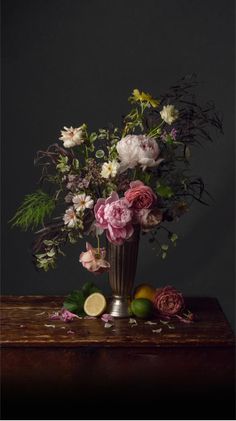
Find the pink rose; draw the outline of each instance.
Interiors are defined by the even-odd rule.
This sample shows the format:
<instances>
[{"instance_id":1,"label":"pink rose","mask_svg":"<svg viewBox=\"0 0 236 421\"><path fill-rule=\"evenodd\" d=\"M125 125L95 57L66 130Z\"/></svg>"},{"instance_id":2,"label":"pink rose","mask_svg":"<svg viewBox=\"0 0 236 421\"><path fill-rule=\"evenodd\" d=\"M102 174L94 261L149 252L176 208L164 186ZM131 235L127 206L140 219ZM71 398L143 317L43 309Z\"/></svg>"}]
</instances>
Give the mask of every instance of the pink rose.
<instances>
[{"instance_id":1,"label":"pink rose","mask_svg":"<svg viewBox=\"0 0 236 421\"><path fill-rule=\"evenodd\" d=\"M95 274L100 274L109 270L110 266L109 262L105 261L106 252L105 248L100 248L100 250L97 249L99 248L94 248L88 243L86 243L86 247L87 251L80 254L80 256L79 260L85 268L89 271L94 273Z\"/></svg>"},{"instance_id":2,"label":"pink rose","mask_svg":"<svg viewBox=\"0 0 236 421\"><path fill-rule=\"evenodd\" d=\"M163 216L161 211L157 208L153 209L141 209L136 215L137 222L140 224L143 231L148 231L154 228L161 223Z\"/></svg>"},{"instance_id":3,"label":"pink rose","mask_svg":"<svg viewBox=\"0 0 236 421\"><path fill-rule=\"evenodd\" d=\"M166 316L172 316L177 314L181 311L184 306L184 300L182 294L175 289L174 287L168 286L158 290L155 295L153 301L154 307L161 315Z\"/></svg>"},{"instance_id":4,"label":"pink rose","mask_svg":"<svg viewBox=\"0 0 236 421\"><path fill-rule=\"evenodd\" d=\"M98 200L94 208L95 217L97 222L96 224L98 228L105 229L108 240L113 243L119 245L132 236L134 230L131 222L133 217L133 211L130 206L130 203L124 198L119 199L118 193L113 192L111 196L107 199L98 199Z\"/></svg>"},{"instance_id":5,"label":"pink rose","mask_svg":"<svg viewBox=\"0 0 236 421\"><path fill-rule=\"evenodd\" d=\"M108 225L108 229L106 233L107 239L112 243L117 245L121 245L133 235L134 229L132 225L133 224L127 224L127 226L123 228L115 228L111 225Z\"/></svg>"},{"instance_id":6,"label":"pink rose","mask_svg":"<svg viewBox=\"0 0 236 421\"><path fill-rule=\"evenodd\" d=\"M145 209L152 207L155 202L157 198L151 188L145 185L141 181L137 180L130 183L130 189L128 189L125 193L125 197L127 200L136 210Z\"/></svg>"}]
</instances>

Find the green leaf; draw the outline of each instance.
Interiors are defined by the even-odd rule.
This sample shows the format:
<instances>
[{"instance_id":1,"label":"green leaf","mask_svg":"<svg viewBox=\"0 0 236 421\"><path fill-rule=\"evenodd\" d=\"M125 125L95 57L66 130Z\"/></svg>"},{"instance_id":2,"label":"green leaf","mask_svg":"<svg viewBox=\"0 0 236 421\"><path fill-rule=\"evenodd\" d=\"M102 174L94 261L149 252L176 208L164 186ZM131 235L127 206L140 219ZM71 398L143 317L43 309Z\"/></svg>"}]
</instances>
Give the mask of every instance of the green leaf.
<instances>
[{"instance_id":1,"label":"green leaf","mask_svg":"<svg viewBox=\"0 0 236 421\"><path fill-rule=\"evenodd\" d=\"M85 300L85 299L84 295L82 291L76 290L77 291L73 291L70 295L69 294L66 298L63 304L64 307L70 311L75 312L73 313L79 314L84 312L83 308Z\"/></svg>"},{"instance_id":2,"label":"green leaf","mask_svg":"<svg viewBox=\"0 0 236 421\"><path fill-rule=\"evenodd\" d=\"M87 282L83 285L82 290L83 293L85 298L86 298L90 295L95 292L100 292L102 291L91 282Z\"/></svg>"},{"instance_id":3,"label":"green leaf","mask_svg":"<svg viewBox=\"0 0 236 421\"><path fill-rule=\"evenodd\" d=\"M23 202L16 212L13 218L9 221L12 225L12 227L17 226L25 231L30 228L34 229L40 225L42 225L47 217L50 217L55 207L55 200L50 196L46 193L41 190L39 190L34 193L25 196Z\"/></svg>"},{"instance_id":4,"label":"green leaf","mask_svg":"<svg viewBox=\"0 0 236 421\"><path fill-rule=\"evenodd\" d=\"M73 159L72 164L74 168L74 169L78 170L79 168L79 160L77 159Z\"/></svg>"},{"instance_id":5,"label":"green leaf","mask_svg":"<svg viewBox=\"0 0 236 421\"><path fill-rule=\"evenodd\" d=\"M157 191L158 195L162 197L163 198L168 198L172 197L174 193L171 187L166 185L160 184L157 187Z\"/></svg>"},{"instance_id":6,"label":"green leaf","mask_svg":"<svg viewBox=\"0 0 236 421\"><path fill-rule=\"evenodd\" d=\"M170 238L171 242L175 243L178 238L178 235L175 233L173 233Z\"/></svg>"},{"instance_id":7,"label":"green leaf","mask_svg":"<svg viewBox=\"0 0 236 421\"><path fill-rule=\"evenodd\" d=\"M98 134L94 132L90 134L90 139L89 137L90 141L91 142L97 141L96 140L98 136L96 135Z\"/></svg>"},{"instance_id":8,"label":"green leaf","mask_svg":"<svg viewBox=\"0 0 236 421\"><path fill-rule=\"evenodd\" d=\"M100 149L101 150L97 150L95 154L96 157L100 159L104 157L105 153L104 151Z\"/></svg>"},{"instance_id":9,"label":"green leaf","mask_svg":"<svg viewBox=\"0 0 236 421\"><path fill-rule=\"evenodd\" d=\"M60 155L58 161L58 163L56 167L59 171L63 174L69 171L70 170L70 166L68 164L68 158L69 157L65 156Z\"/></svg>"},{"instance_id":10,"label":"green leaf","mask_svg":"<svg viewBox=\"0 0 236 421\"><path fill-rule=\"evenodd\" d=\"M169 247L167 244L163 244L161 247L162 250L167 251Z\"/></svg>"}]
</instances>

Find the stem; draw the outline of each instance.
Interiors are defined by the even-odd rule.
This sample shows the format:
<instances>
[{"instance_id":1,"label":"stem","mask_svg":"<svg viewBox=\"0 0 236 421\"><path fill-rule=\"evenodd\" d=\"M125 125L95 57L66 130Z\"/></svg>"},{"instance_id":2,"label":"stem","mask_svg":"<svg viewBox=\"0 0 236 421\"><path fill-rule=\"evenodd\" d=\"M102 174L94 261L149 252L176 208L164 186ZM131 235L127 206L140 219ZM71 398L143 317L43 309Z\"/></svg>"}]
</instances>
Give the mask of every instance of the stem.
<instances>
[{"instance_id":1,"label":"stem","mask_svg":"<svg viewBox=\"0 0 236 421\"><path fill-rule=\"evenodd\" d=\"M85 157L87 160L89 156L88 155L88 149L86 145L85 146Z\"/></svg>"},{"instance_id":2,"label":"stem","mask_svg":"<svg viewBox=\"0 0 236 421\"><path fill-rule=\"evenodd\" d=\"M97 240L97 244L98 254L100 254L100 240L99 235L96 235Z\"/></svg>"}]
</instances>

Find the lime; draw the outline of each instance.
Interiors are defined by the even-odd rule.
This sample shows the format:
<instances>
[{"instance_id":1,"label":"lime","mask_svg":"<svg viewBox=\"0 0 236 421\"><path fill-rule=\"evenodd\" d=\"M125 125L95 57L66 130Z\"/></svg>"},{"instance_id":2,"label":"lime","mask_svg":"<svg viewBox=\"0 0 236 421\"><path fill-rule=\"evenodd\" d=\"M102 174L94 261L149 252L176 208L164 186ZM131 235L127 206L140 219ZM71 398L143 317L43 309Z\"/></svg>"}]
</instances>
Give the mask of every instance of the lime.
<instances>
[{"instance_id":1,"label":"lime","mask_svg":"<svg viewBox=\"0 0 236 421\"><path fill-rule=\"evenodd\" d=\"M134 299L131 303L131 309L134 315L141 318L147 318L151 316L153 309L153 305L151 301L145 298L136 298L138 299Z\"/></svg>"},{"instance_id":2,"label":"lime","mask_svg":"<svg viewBox=\"0 0 236 421\"><path fill-rule=\"evenodd\" d=\"M134 299L143 298L145 298L151 301L153 300L155 293L156 289L152 286L149 284L145 284L145 283L137 286L134 291Z\"/></svg>"},{"instance_id":3,"label":"lime","mask_svg":"<svg viewBox=\"0 0 236 421\"><path fill-rule=\"evenodd\" d=\"M105 297L100 293L96 292L92 293L94 294L89 295L85 301L84 306L84 310L87 315L96 317L97 316L101 315L105 310L107 305Z\"/></svg>"}]
</instances>

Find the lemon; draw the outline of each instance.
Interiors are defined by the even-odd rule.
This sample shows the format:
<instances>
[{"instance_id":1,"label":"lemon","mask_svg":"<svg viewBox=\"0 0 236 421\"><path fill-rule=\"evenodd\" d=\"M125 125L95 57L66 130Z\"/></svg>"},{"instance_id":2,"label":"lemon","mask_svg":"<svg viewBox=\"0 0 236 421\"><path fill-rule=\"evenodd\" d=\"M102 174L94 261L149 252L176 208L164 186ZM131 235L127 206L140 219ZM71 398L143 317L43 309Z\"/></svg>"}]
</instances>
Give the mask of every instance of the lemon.
<instances>
[{"instance_id":1,"label":"lemon","mask_svg":"<svg viewBox=\"0 0 236 421\"><path fill-rule=\"evenodd\" d=\"M133 314L138 317L143 318L147 318L151 316L153 309L153 305L151 301L145 298L137 298L139 299L134 299L131 303L131 309Z\"/></svg>"},{"instance_id":2,"label":"lemon","mask_svg":"<svg viewBox=\"0 0 236 421\"><path fill-rule=\"evenodd\" d=\"M147 299L151 301L153 300L155 293L156 289L150 285L148 284L142 284L138 286L137 286L134 291L134 299L143 298Z\"/></svg>"},{"instance_id":3,"label":"lemon","mask_svg":"<svg viewBox=\"0 0 236 421\"><path fill-rule=\"evenodd\" d=\"M96 317L100 315L105 311L107 303L105 298L101 293L95 292L88 296L84 304L84 310L87 315Z\"/></svg>"}]
</instances>

